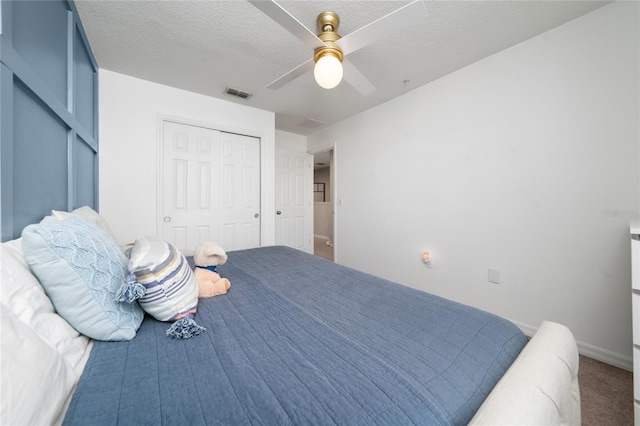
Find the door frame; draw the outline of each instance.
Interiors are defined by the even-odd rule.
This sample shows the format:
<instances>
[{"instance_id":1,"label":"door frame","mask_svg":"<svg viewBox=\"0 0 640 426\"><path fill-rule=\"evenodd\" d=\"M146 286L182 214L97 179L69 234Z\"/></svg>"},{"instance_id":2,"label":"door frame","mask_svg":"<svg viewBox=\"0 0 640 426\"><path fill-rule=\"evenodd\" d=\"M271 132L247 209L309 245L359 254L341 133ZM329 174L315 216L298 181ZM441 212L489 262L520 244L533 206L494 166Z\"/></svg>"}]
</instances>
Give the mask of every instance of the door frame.
<instances>
[{"instance_id":1,"label":"door frame","mask_svg":"<svg viewBox=\"0 0 640 426\"><path fill-rule=\"evenodd\" d=\"M331 201L333 212L333 259L334 263L338 263L339 244L338 228L337 226L339 213L338 207L342 203L338 203L339 198L338 193L338 178L337 167L338 161L337 146L336 142L320 146L308 151L312 155L330 150L334 151L333 152L330 175L332 190L332 197Z\"/></svg>"},{"instance_id":2,"label":"door frame","mask_svg":"<svg viewBox=\"0 0 640 426\"><path fill-rule=\"evenodd\" d=\"M275 213L269 210L267 204L268 197L267 190L266 179L268 171L274 169L266 163L264 144L266 136L261 132L244 128L237 128L222 124L191 119L165 114L157 114L156 125L156 236L161 238L163 234L163 216L164 194L161 183L163 182L164 130L164 123L168 121L179 124L204 128L216 131L231 133L258 138L260 141L259 145L260 167L260 246L267 244L269 231L266 226L270 217L272 222L275 220Z\"/></svg>"}]
</instances>

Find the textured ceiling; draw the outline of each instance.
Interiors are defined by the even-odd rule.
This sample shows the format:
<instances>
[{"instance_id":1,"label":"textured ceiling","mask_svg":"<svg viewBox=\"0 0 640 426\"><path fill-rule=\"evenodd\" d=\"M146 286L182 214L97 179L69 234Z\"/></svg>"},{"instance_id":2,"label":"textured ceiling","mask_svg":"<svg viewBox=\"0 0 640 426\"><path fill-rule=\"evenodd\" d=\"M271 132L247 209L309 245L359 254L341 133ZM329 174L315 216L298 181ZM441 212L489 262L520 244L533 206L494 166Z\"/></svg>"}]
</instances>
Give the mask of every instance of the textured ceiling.
<instances>
[{"instance_id":1,"label":"textured ceiling","mask_svg":"<svg viewBox=\"0 0 640 426\"><path fill-rule=\"evenodd\" d=\"M118 1L75 0L76 5L99 67L120 73L249 106L275 112L277 129L305 135L320 129L317 122L332 124L382 103L492 54L521 42L602 6L609 2L571 0L521 1L424 1L427 15L423 22L349 55L349 59L377 89L365 98L343 81L336 89L326 90L316 85L310 72L277 90L265 88L269 83L310 58L313 52L294 36L244 0ZM338 32L343 36L399 8L409 1L297 1L278 2L290 13L315 33L316 16L324 9L339 13L341 21ZM247 101L224 94L226 86L253 94Z\"/></svg>"}]
</instances>

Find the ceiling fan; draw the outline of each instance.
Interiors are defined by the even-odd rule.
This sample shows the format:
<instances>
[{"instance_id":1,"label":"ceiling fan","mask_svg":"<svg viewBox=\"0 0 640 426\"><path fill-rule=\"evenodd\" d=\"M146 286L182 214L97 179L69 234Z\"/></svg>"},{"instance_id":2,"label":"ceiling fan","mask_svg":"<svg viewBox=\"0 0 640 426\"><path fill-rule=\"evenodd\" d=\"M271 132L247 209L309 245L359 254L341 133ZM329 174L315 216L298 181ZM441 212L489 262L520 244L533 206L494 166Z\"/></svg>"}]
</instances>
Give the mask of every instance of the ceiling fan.
<instances>
[{"instance_id":1,"label":"ceiling fan","mask_svg":"<svg viewBox=\"0 0 640 426\"><path fill-rule=\"evenodd\" d=\"M249 2L301 40L308 46L314 49L314 56L308 60L271 83L267 87L273 89L277 89L299 77L314 68L314 75L318 84L322 87L329 89L338 85L343 78L361 94L366 97L376 89L363 74L345 57L349 54L394 34L426 18L426 11L422 0L416 0L343 37L336 32L341 20L336 13L328 11L320 13L317 19L317 23L320 33L317 35L301 23L274 0L249 0Z\"/></svg>"}]
</instances>

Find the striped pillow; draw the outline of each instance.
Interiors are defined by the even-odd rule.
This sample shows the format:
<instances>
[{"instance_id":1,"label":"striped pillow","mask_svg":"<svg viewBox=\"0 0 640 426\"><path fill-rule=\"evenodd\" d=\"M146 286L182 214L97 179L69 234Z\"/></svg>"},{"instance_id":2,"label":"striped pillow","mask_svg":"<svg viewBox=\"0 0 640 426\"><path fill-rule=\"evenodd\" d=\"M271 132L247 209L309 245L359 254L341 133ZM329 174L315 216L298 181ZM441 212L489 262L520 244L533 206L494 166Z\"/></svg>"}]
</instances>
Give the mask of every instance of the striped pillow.
<instances>
[{"instance_id":1,"label":"striped pillow","mask_svg":"<svg viewBox=\"0 0 640 426\"><path fill-rule=\"evenodd\" d=\"M198 301L198 286L192 271L184 255L172 245L163 240L151 237L140 237L135 242L129 256L129 271L134 274L136 281L145 287L145 294L138 301L143 310L160 321L175 321L196 313Z\"/></svg>"}]
</instances>

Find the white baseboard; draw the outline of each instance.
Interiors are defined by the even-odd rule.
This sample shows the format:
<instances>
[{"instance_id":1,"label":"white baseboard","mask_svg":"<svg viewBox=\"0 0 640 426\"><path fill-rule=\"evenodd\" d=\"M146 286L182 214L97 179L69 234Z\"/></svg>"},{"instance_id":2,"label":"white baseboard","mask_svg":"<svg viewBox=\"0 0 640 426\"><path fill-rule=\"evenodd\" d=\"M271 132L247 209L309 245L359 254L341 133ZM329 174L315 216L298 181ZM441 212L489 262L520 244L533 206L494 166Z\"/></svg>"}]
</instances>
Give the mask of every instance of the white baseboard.
<instances>
[{"instance_id":1,"label":"white baseboard","mask_svg":"<svg viewBox=\"0 0 640 426\"><path fill-rule=\"evenodd\" d=\"M590 358L603 362L628 371L633 371L633 358L615 353L613 352L584 342L576 341L579 353ZM515 321L511 321L522 330L525 335L532 337L537 332L538 328Z\"/></svg>"},{"instance_id":2,"label":"white baseboard","mask_svg":"<svg viewBox=\"0 0 640 426\"><path fill-rule=\"evenodd\" d=\"M513 320L509 320L522 330L522 331L526 336L531 337L537 332L538 328L527 325Z\"/></svg>"},{"instance_id":3,"label":"white baseboard","mask_svg":"<svg viewBox=\"0 0 640 426\"><path fill-rule=\"evenodd\" d=\"M578 349L580 354L614 366L629 371L633 371L633 358L625 356L582 342L577 342Z\"/></svg>"}]
</instances>

